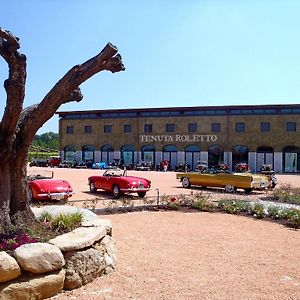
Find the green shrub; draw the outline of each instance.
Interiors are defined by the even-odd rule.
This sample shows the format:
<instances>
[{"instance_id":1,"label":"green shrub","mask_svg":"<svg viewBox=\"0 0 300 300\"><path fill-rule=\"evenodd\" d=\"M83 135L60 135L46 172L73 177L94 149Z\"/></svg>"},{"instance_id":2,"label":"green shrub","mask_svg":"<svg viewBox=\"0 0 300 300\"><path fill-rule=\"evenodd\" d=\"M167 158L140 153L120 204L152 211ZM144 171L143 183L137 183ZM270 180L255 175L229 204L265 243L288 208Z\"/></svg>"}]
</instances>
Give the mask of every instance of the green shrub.
<instances>
[{"instance_id":1,"label":"green shrub","mask_svg":"<svg viewBox=\"0 0 300 300\"><path fill-rule=\"evenodd\" d=\"M264 206L261 204L256 204L252 207L251 208L251 213L253 216L258 218L261 219L265 217Z\"/></svg>"},{"instance_id":2,"label":"green shrub","mask_svg":"<svg viewBox=\"0 0 300 300\"><path fill-rule=\"evenodd\" d=\"M298 209L291 209L289 214L288 214L287 218L289 222L289 225L294 227L296 228L300 228L300 210Z\"/></svg>"},{"instance_id":3,"label":"green shrub","mask_svg":"<svg viewBox=\"0 0 300 300\"><path fill-rule=\"evenodd\" d=\"M282 212L280 208L276 206L271 206L267 208L267 212L268 216L272 218L273 219L278 219L283 218L283 216Z\"/></svg>"},{"instance_id":4,"label":"green shrub","mask_svg":"<svg viewBox=\"0 0 300 300\"><path fill-rule=\"evenodd\" d=\"M283 184L278 188L274 189L271 193L271 197L276 201L292 204L296 204L300 205L300 188L296 187L291 186L293 185L287 184Z\"/></svg>"},{"instance_id":5,"label":"green shrub","mask_svg":"<svg viewBox=\"0 0 300 300\"><path fill-rule=\"evenodd\" d=\"M191 207L196 209L200 211L212 212L214 208L214 205L207 200L208 199L202 198L200 199L195 200L197 201L192 202Z\"/></svg>"}]
</instances>

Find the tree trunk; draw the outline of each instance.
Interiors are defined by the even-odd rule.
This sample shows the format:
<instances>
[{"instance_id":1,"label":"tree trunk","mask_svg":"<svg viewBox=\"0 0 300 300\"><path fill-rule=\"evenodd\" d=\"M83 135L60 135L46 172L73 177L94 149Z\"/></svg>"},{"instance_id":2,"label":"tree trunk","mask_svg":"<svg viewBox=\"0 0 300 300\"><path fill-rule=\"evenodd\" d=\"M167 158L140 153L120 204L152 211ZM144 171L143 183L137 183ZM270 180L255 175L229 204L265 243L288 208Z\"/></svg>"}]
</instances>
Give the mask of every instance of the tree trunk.
<instances>
[{"instance_id":1,"label":"tree trunk","mask_svg":"<svg viewBox=\"0 0 300 300\"><path fill-rule=\"evenodd\" d=\"M79 88L80 84L99 72L105 70L109 71L113 73L125 70L121 57L116 47L108 43L99 54L80 65L75 66L67 72L63 78L59 80L41 102L41 103L22 109L25 94L26 70L26 56L17 52L20 47L18 38L14 37L11 33L0 28L0 54L8 64L9 72L9 76L4 85L7 95L5 111L0 125L0 232L8 232L13 226L17 228L27 228L36 222L29 205L29 200L27 178L27 164L29 147L36 133L40 127L54 115L57 110L62 104L74 101L81 101L83 97Z\"/></svg>"}]
</instances>

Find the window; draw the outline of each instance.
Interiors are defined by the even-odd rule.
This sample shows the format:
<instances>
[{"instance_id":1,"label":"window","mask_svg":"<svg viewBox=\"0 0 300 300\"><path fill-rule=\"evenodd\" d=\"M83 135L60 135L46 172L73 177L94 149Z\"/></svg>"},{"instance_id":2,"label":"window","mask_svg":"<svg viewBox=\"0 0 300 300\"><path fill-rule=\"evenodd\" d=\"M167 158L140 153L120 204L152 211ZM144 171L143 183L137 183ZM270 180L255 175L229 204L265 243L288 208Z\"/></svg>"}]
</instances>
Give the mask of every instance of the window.
<instances>
[{"instance_id":1,"label":"window","mask_svg":"<svg viewBox=\"0 0 300 300\"><path fill-rule=\"evenodd\" d=\"M131 124L125 124L124 127L124 133L131 133L132 127L131 129Z\"/></svg>"},{"instance_id":2,"label":"window","mask_svg":"<svg viewBox=\"0 0 300 300\"><path fill-rule=\"evenodd\" d=\"M87 134L91 134L92 132L92 126L90 125L86 125L85 128L85 133Z\"/></svg>"},{"instance_id":3,"label":"window","mask_svg":"<svg viewBox=\"0 0 300 300\"><path fill-rule=\"evenodd\" d=\"M288 122L287 121L286 126L287 131L296 131L296 122Z\"/></svg>"},{"instance_id":4,"label":"window","mask_svg":"<svg viewBox=\"0 0 300 300\"><path fill-rule=\"evenodd\" d=\"M270 123L268 122L262 122L260 125L261 132L269 132L270 130Z\"/></svg>"},{"instance_id":5,"label":"window","mask_svg":"<svg viewBox=\"0 0 300 300\"><path fill-rule=\"evenodd\" d=\"M152 124L145 124L144 128L144 132L150 133L151 131L152 133Z\"/></svg>"},{"instance_id":6,"label":"window","mask_svg":"<svg viewBox=\"0 0 300 300\"><path fill-rule=\"evenodd\" d=\"M67 134L73 134L74 133L74 129L73 126L67 126L66 130L67 132Z\"/></svg>"},{"instance_id":7,"label":"window","mask_svg":"<svg viewBox=\"0 0 300 300\"><path fill-rule=\"evenodd\" d=\"M189 123L188 126L188 132L197 132L197 123Z\"/></svg>"},{"instance_id":8,"label":"window","mask_svg":"<svg viewBox=\"0 0 300 300\"><path fill-rule=\"evenodd\" d=\"M221 124L219 123L212 123L212 124L211 128L212 132L220 132L221 130Z\"/></svg>"},{"instance_id":9,"label":"window","mask_svg":"<svg viewBox=\"0 0 300 300\"><path fill-rule=\"evenodd\" d=\"M166 132L174 132L175 130L175 125L173 124L166 124Z\"/></svg>"},{"instance_id":10,"label":"window","mask_svg":"<svg viewBox=\"0 0 300 300\"><path fill-rule=\"evenodd\" d=\"M236 125L236 132L245 132L245 123L243 122L237 122Z\"/></svg>"},{"instance_id":11,"label":"window","mask_svg":"<svg viewBox=\"0 0 300 300\"><path fill-rule=\"evenodd\" d=\"M104 125L104 133L112 133L112 125Z\"/></svg>"}]
</instances>

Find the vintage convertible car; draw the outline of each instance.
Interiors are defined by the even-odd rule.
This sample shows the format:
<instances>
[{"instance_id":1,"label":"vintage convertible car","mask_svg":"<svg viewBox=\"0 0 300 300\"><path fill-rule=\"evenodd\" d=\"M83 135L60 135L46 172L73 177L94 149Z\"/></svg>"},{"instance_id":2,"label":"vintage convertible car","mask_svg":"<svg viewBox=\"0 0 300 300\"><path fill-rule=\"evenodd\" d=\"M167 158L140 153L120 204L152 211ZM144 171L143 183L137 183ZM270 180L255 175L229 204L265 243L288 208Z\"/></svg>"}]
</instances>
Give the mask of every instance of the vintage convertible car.
<instances>
[{"instance_id":1,"label":"vintage convertible car","mask_svg":"<svg viewBox=\"0 0 300 300\"><path fill-rule=\"evenodd\" d=\"M27 179L28 181L29 195L31 200L37 200L35 201L46 200L66 200L74 194L73 190L70 184L65 180L53 179L53 172L51 172L51 177L47 174L42 174L28 175Z\"/></svg>"},{"instance_id":2,"label":"vintage convertible car","mask_svg":"<svg viewBox=\"0 0 300 300\"><path fill-rule=\"evenodd\" d=\"M150 190L151 185L151 181L147 179L139 177L129 176L127 174L127 170L117 169L108 169L101 175L95 176L91 176L88 178L88 182L91 192L94 193L99 189L106 190L104 191L112 192L114 198L118 198L124 193L137 193L140 198L143 198L146 194L146 192Z\"/></svg>"},{"instance_id":3,"label":"vintage convertible car","mask_svg":"<svg viewBox=\"0 0 300 300\"><path fill-rule=\"evenodd\" d=\"M231 193L238 189L243 189L247 194L254 190L263 190L267 189L274 188L277 183L276 177L273 179L266 175L259 174L245 173L232 173L227 171L225 172L217 172L215 169L211 170L208 169L203 172L195 173L197 172L189 173L177 173L176 178L180 180L184 188L187 188L193 185L204 187L220 187L225 188L225 192Z\"/></svg>"},{"instance_id":4,"label":"vintage convertible car","mask_svg":"<svg viewBox=\"0 0 300 300\"><path fill-rule=\"evenodd\" d=\"M149 171L153 169L152 162L150 161L141 161L140 163L136 164L135 169L141 171Z\"/></svg>"}]
</instances>

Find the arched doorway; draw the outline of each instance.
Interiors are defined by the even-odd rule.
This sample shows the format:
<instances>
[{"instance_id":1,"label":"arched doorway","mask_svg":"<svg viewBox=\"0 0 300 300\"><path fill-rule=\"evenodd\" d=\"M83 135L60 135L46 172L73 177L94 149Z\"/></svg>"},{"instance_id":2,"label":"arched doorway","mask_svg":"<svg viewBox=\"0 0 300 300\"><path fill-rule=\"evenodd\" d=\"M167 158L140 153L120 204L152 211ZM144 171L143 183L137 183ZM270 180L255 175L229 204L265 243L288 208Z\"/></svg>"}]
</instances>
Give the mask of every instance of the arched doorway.
<instances>
[{"instance_id":1,"label":"arched doorway","mask_svg":"<svg viewBox=\"0 0 300 300\"><path fill-rule=\"evenodd\" d=\"M286 146L283 150L283 172L299 172L300 168L300 150L298 147L292 146Z\"/></svg>"},{"instance_id":2,"label":"arched doorway","mask_svg":"<svg viewBox=\"0 0 300 300\"><path fill-rule=\"evenodd\" d=\"M64 160L68 160L71 161L76 160L76 150L74 145L68 145L64 147Z\"/></svg>"},{"instance_id":3,"label":"arched doorway","mask_svg":"<svg viewBox=\"0 0 300 300\"><path fill-rule=\"evenodd\" d=\"M155 147L152 145L144 145L146 146L142 146L141 151L141 159L145 161L149 161L153 164L151 165L155 165Z\"/></svg>"},{"instance_id":4,"label":"arched doorway","mask_svg":"<svg viewBox=\"0 0 300 300\"><path fill-rule=\"evenodd\" d=\"M273 169L274 167L274 151L272 147L268 146L261 146L257 148L256 153L257 158L256 159L257 164L256 165L256 170L261 170L262 165L265 164L272 165Z\"/></svg>"},{"instance_id":5,"label":"arched doorway","mask_svg":"<svg viewBox=\"0 0 300 300\"><path fill-rule=\"evenodd\" d=\"M185 148L185 162L189 165L191 166L191 170L194 170L197 165L197 163L200 159L200 151L201 151L199 146L194 145L190 145Z\"/></svg>"},{"instance_id":6,"label":"arched doorway","mask_svg":"<svg viewBox=\"0 0 300 300\"><path fill-rule=\"evenodd\" d=\"M82 149L82 158L85 163L86 163L87 167L91 167L94 162L94 157L95 147L92 145L84 145Z\"/></svg>"},{"instance_id":7,"label":"arched doorway","mask_svg":"<svg viewBox=\"0 0 300 300\"><path fill-rule=\"evenodd\" d=\"M208 166L211 167L217 166L224 162L224 147L218 144L215 144L208 147Z\"/></svg>"},{"instance_id":8,"label":"arched doorway","mask_svg":"<svg viewBox=\"0 0 300 300\"><path fill-rule=\"evenodd\" d=\"M170 161L171 169L174 169L177 163L177 147L174 145L167 145L162 148L163 153L163 160L167 160Z\"/></svg>"},{"instance_id":9,"label":"arched doorway","mask_svg":"<svg viewBox=\"0 0 300 300\"><path fill-rule=\"evenodd\" d=\"M238 163L244 163L248 164L248 153L249 151L247 147L243 145L237 145L232 148L232 163L233 167Z\"/></svg>"},{"instance_id":10,"label":"arched doorway","mask_svg":"<svg viewBox=\"0 0 300 300\"><path fill-rule=\"evenodd\" d=\"M125 165L127 166L134 163L134 152L135 150L133 145L123 145L121 148L121 159L124 164Z\"/></svg>"},{"instance_id":11,"label":"arched doorway","mask_svg":"<svg viewBox=\"0 0 300 300\"><path fill-rule=\"evenodd\" d=\"M112 162L113 162L114 156L114 149L111 144L106 144L101 147L101 161L104 162L108 163L108 164Z\"/></svg>"}]
</instances>

